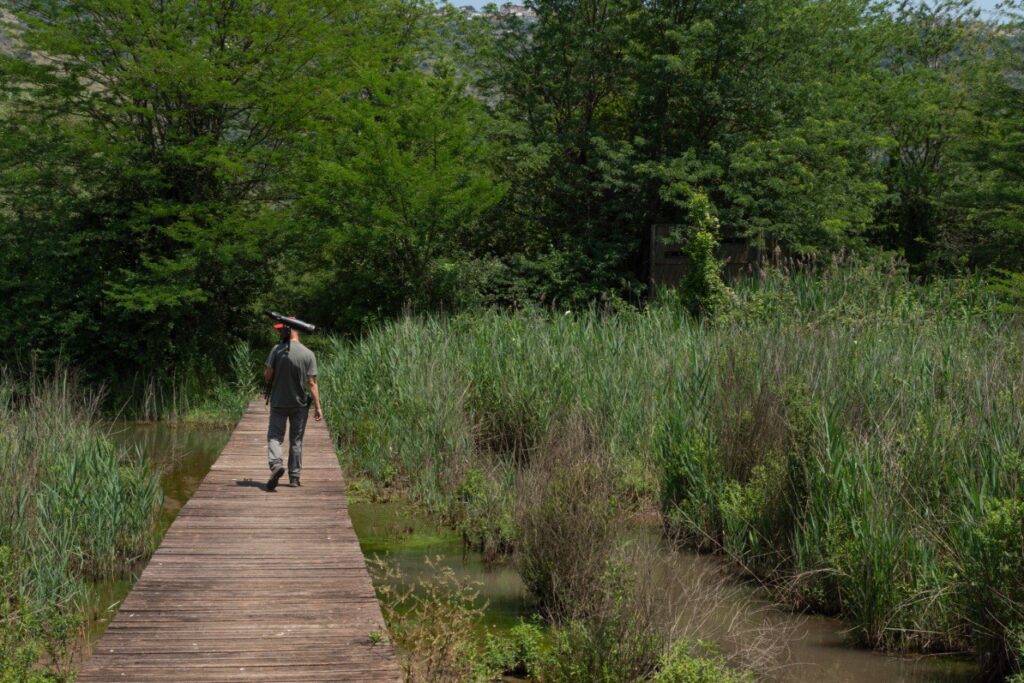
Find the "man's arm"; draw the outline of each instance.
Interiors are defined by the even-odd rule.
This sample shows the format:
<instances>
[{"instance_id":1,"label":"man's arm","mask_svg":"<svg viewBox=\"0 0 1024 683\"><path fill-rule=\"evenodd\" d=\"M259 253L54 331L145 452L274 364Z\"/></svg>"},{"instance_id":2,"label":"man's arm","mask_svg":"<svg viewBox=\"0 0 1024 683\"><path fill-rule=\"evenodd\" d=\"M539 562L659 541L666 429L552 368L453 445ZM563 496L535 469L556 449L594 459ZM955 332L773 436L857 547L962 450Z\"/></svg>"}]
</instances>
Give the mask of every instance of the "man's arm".
<instances>
[{"instance_id":1,"label":"man's arm","mask_svg":"<svg viewBox=\"0 0 1024 683\"><path fill-rule=\"evenodd\" d=\"M268 356L263 369L264 380L268 383L272 381L274 373L274 357L277 347L273 348Z\"/></svg>"},{"instance_id":2,"label":"man's arm","mask_svg":"<svg viewBox=\"0 0 1024 683\"><path fill-rule=\"evenodd\" d=\"M314 400L314 420L319 422L322 418L322 414L321 403L319 395L317 380L315 375L308 375L307 378L309 387Z\"/></svg>"}]
</instances>

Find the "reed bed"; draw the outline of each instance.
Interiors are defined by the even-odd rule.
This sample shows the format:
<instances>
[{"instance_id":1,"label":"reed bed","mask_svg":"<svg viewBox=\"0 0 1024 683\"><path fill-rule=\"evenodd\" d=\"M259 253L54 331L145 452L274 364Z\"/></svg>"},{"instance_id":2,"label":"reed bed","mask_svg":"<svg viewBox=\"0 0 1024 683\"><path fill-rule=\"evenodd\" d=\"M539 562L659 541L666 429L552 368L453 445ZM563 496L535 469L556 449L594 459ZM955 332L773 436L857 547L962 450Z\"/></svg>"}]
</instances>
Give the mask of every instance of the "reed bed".
<instances>
[{"instance_id":1,"label":"reed bed","mask_svg":"<svg viewBox=\"0 0 1024 683\"><path fill-rule=\"evenodd\" d=\"M31 672L43 648L58 672L65 670L78 627L90 607L90 583L124 575L135 562L153 551L162 496L158 474L136 454L116 447L97 422L99 396L86 394L68 371L59 371L47 378L33 377L19 384L0 376L0 579L4 594L4 618L0 624L0 669L7 668L15 678L45 675L39 671Z\"/></svg>"},{"instance_id":2,"label":"reed bed","mask_svg":"<svg viewBox=\"0 0 1024 683\"><path fill-rule=\"evenodd\" d=\"M953 280L913 285L899 268L887 264L854 267L839 264L815 273L769 273L735 284L728 304L714 318L693 319L667 296L645 311L481 312L451 317L408 318L382 326L355 344L335 341L322 361L321 380L328 420L337 433L346 467L383 488L397 486L463 531L466 541L497 553L513 551L517 535L514 501L532 459L542 458L551 427L571 420L584 425L615 474L615 504L633 512L656 506L666 530L685 545L721 554L794 607L841 615L852 623L856 641L882 649L975 653L993 678L1019 669L1018 639L1024 623L1024 355L1021 316L1006 314L977 281Z\"/></svg>"},{"instance_id":3,"label":"reed bed","mask_svg":"<svg viewBox=\"0 0 1024 683\"><path fill-rule=\"evenodd\" d=\"M235 424L241 417L250 401L257 393L263 383L261 370L265 356L244 340L234 345L227 356L225 367L218 368L209 358L182 369L144 378L138 375L118 379L110 384L104 411L132 420L182 422L226 426Z\"/></svg>"}]
</instances>

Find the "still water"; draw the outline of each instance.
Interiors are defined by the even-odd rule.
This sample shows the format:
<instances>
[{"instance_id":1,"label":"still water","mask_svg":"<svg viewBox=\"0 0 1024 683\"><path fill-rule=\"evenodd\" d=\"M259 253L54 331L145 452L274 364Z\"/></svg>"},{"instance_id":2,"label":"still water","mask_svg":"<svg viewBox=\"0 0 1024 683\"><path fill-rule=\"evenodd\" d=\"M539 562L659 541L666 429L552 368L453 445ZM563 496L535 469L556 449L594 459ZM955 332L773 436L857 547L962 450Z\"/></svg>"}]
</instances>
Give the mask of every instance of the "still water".
<instances>
[{"instance_id":1,"label":"still water","mask_svg":"<svg viewBox=\"0 0 1024 683\"><path fill-rule=\"evenodd\" d=\"M369 557L383 558L396 565L409 586L432 571L424 559L435 558L443 565L451 567L462 580L476 583L482 601L486 602L484 629L504 630L533 614L536 608L511 563L484 564L479 553L465 551L459 537L399 503L379 503L351 502L349 511L363 551ZM821 617L802 617L766 606L758 612L758 619L766 619L779 631L787 634L788 662L774 676L781 683L970 683L976 679L974 667L969 663L942 657L903 658L887 656L850 647L845 632L848 627L839 621ZM136 449L163 472L161 479L164 497L161 525L166 529L200 484L230 437L231 429L168 424L119 422L111 425L112 437L119 443ZM686 586L717 570L716 559L662 549L659 571L666 571L666 599L670 599L671 586ZM130 578L97 586L97 615L90 633L90 641L99 636L142 569L141 565ZM679 600L680 610L687 609L688 600Z\"/></svg>"},{"instance_id":2,"label":"still water","mask_svg":"<svg viewBox=\"0 0 1024 683\"><path fill-rule=\"evenodd\" d=\"M514 568L509 564L486 565L478 552L465 552L460 538L399 503L351 503L349 510L363 550L368 557L385 559L398 567L406 588L433 572L426 559L440 558L441 564L451 567L462 579L477 583L481 601L486 601L484 628L501 630L533 615L535 607ZM947 657L893 657L849 646L845 631L849 627L836 619L801 616L773 608L751 596L750 591L739 587L727 592L745 605L742 612L747 612L752 604L757 625L786 634L784 644L789 653L772 676L781 683L968 683L976 680L974 665ZM741 611L728 604L715 607L718 619L708 619L706 602L691 596L672 596L673 586L698 585L710 575L722 575L718 559L656 546L659 561L651 563L651 571L667 573L657 579L665 586L666 598L683 610L703 611L700 615L680 614L682 621L692 618L705 624L704 638L715 638L716 622L733 622ZM644 532L644 536L658 536Z\"/></svg>"}]
</instances>

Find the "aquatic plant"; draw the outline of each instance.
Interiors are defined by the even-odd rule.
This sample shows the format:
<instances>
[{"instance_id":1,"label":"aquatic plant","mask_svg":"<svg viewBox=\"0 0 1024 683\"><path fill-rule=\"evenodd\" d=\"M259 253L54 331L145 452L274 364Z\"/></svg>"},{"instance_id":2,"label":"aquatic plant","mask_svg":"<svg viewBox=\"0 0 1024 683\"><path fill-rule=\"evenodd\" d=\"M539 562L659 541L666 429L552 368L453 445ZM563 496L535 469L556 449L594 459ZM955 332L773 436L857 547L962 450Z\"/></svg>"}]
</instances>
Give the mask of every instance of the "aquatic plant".
<instances>
[{"instance_id":1,"label":"aquatic plant","mask_svg":"<svg viewBox=\"0 0 1024 683\"><path fill-rule=\"evenodd\" d=\"M104 409L130 419L176 421L215 425L233 425L241 417L250 401L256 396L263 384L262 371L265 355L263 350L253 349L248 342L242 341L231 347L226 369L217 368L210 359L169 372L143 377L137 375L120 378L109 387Z\"/></svg>"},{"instance_id":2,"label":"aquatic plant","mask_svg":"<svg viewBox=\"0 0 1024 683\"><path fill-rule=\"evenodd\" d=\"M162 496L157 473L134 454L116 447L96 421L99 397L85 393L69 372L62 370L47 378L34 376L18 387L9 378L1 377L0 404L0 547L6 547L4 589L8 609L19 616L0 623L1 637L25 641L24 658L46 652L55 673L71 676L70 649L89 603L89 583L122 575L132 564L152 551Z\"/></svg>"},{"instance_id":3,"label":"aquatic plant","mask_svg":"<svg viewBox=\"0 0 1024 683\"><path fill-rule=\"evenodd\" d=\"M347 470L375 480L388 471L420 504L457 524L473 524L467 535L478 540L502 527L478 512L469 517L460 494L471 471L475 489L500 502L524 495L519 486L565 418L577 415L586 425L586 440L603 453L613 481L608 495L623 512L641 512L656 502L666 530L686 545L719 552L791 605L845 616L861 643L884 649L939 651L974 649L989 669L1006 674L1018 666L1011 641L1014 625L1002 617L1019 607L1018 575L977 566L996 561L976 535L998 501L1024 497L1021 470L1024 434L1019 408L1024 390L1023 318L1005 312L987 289L971 279L915 284L893 263L853 266L837 263L816 271L766 272L733 284L733 295L712 318L696 319L677 306L664 304L645 311L477 313L448 317L408 318L382 326L356 343L336 341L323 358L321 376L328 414ZM976 609L959 596L983 574L1012 604L978 630Z\"/></svg>"},{"instance_id":4,"label":"aquatic plant","mask_svg":"<svg viewBox=\"0 0 1024 683\"><path fill-rule=\"evenodd\" d=\"M432 572L412 585L405 585L399 568L382 560L370 561L370 569L390 640L397 650L404 680L416 683L457 683L491 680L498 672L485 669L481 642L476 635L477 627L483 616L483 607L478 604L477 585L462 580L451 568L440 565L438 559L426 558Z\"/></svg>"}]
</instances>

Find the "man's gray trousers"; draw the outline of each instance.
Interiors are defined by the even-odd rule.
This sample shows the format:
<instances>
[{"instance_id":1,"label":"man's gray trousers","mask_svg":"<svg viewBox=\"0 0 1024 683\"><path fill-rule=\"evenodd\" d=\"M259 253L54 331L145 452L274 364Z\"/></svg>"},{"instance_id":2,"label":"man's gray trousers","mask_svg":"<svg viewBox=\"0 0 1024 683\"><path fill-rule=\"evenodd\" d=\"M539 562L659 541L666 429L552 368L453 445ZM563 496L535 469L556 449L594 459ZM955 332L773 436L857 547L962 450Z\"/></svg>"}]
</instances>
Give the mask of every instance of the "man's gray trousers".
<instances>
[{"instance_id":1,"label":"man's gray trousers","mask_svg":"<svg viewBox=\"0 0 1024 683\"><path fill-rule=\"evenodd\" d=\"M269 466L272 472L282 461L282 444L284 439L286 423L288 424L289 442L288 469L289 477L299 477L301 473L302 455L302 441L309 411L309 406L290 408L271 408L267 438L268 442L268 454Z\"/></svg>"}]
</instances>

